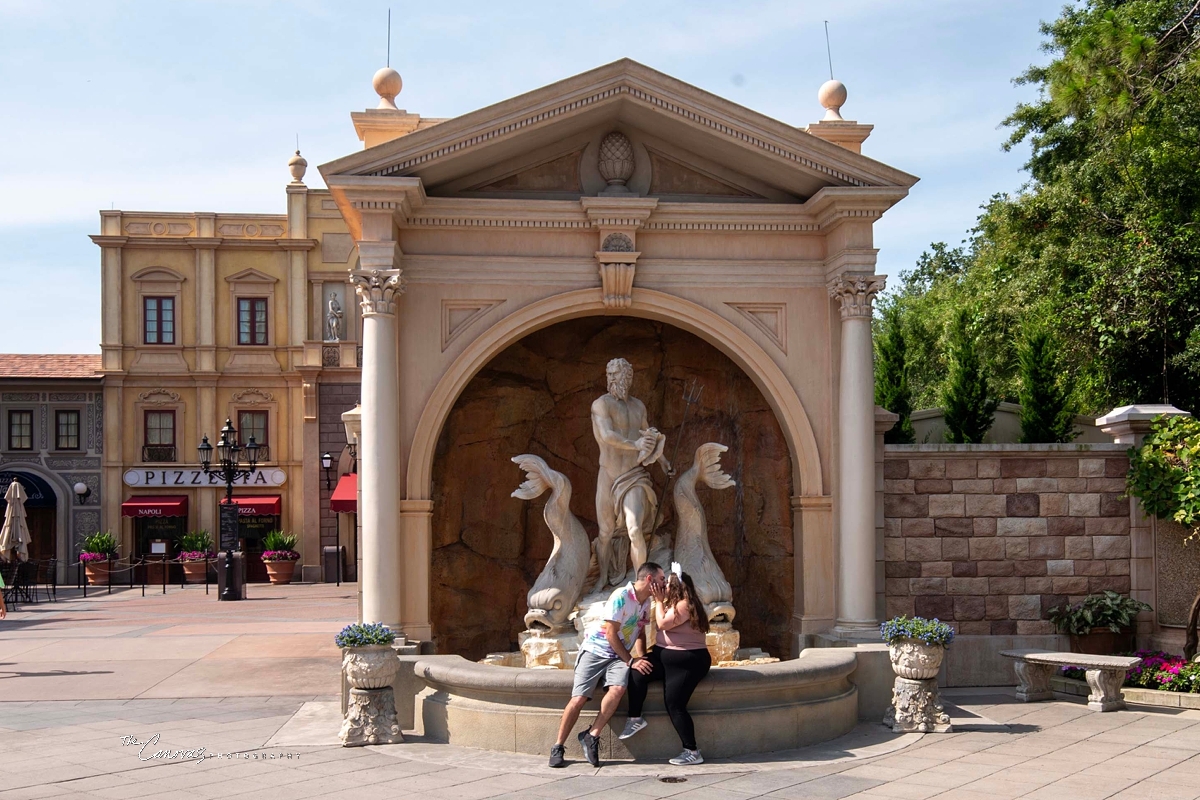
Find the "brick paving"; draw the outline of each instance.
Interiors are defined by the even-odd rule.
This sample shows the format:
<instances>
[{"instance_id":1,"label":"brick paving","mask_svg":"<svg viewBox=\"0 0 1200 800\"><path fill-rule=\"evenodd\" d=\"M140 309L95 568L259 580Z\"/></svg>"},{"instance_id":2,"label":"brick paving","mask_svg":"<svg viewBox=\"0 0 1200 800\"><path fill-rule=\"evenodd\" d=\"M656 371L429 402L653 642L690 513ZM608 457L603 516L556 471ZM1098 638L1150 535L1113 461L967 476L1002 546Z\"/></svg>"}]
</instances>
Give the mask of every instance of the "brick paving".
<instances>
[{"instance_id":1,"label":"brick paving","mask_svg":"<svg viewBox=\"0 0 1200 800\"><path fill-rule=\"evenodd\" d=\"M1200 712L1145 708L1099 715L1077 702L1016 703L1009 689L958 689L945 692L958 730L953 734L898 737L867 723L839 741L752 761L711 763L691 771L662 764L612 764L597 770L580 763L561 771L547 769L544 758L482 752L417 741L398 746L348 749L334 745L336 732L305 711L336 709L336 656L305 636L327 637L354 609L353 586L341 594L326 586L300 586L260 592L260 600L218 605L189 589L164 598L102 596L14 612L0 631L0 779L0 798L265 798L286 800L315 797L528 798L621 797L736 798L1050 798L1054 799L1200 798ZM288 682L285 671L274 673L275 693L232 697L239 683L258 680L248 672L247 651L264 661L332 663L332 678L321 678L319 669ZM165 645L174 671L188 679L144 686L134 665ZM186 761L142 760L158 749L197 749L240 756ZM113 673L129 675L127 695L97 699L89 685L105 685ZM69 700L37 687L50 681ZM123 737L155 742L144 751ZM161 696L171 685L190 695ZM194 650L183 649L187 639L203 640Z\"/></svg>"}]
</instances>

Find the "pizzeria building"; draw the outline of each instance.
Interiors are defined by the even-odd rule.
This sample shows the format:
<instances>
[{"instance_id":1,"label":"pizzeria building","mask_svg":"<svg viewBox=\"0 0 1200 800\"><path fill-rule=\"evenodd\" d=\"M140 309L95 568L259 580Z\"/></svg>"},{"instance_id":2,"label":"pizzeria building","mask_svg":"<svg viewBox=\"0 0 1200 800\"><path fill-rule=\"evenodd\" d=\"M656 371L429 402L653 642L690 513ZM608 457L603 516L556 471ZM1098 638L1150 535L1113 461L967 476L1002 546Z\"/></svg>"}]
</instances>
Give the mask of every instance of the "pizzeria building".
<instances>
[{"instance_id":1,"label":"pizzeria building","mask_svg":"<svg viewBox=\"0 0 1200 800\"><path fill-rule=\"evenodd\" d=\"M347 280L355 247L329 193L311 190L302 182L306 162L297 154L288 165L293 177L281 194L282 214L244 214L101 211L101 233L91 238L100 249L102 280L103 453L101 471L106 502L100 527L119 537L122 556L177 555L183 534L206 530L218 544L218 504L227 491L223 479L202 469L197 448L205 435L214 446L227 426L238 445L258 444L257 469L234 482L233 499L239 510L238 540L247 558L247 580L267 580L260 557L265 536L274 529L296 534L301 558L295 579L307 581L335 580L339 557L343 579L354 579L356 503L343 500L331 509L332 494L355 472L339 415L359 402L359 313Z\"/></svg>"}]
</instances>

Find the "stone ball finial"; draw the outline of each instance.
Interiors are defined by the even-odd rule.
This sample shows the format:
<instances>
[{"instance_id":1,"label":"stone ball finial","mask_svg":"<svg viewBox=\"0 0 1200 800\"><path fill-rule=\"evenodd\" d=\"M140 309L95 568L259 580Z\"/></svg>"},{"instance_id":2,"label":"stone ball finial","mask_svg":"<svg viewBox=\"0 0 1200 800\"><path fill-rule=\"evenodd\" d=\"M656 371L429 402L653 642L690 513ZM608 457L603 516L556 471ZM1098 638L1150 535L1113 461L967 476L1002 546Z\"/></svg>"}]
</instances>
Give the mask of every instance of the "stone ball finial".
<instances>
[{"instance_id":1,"label":"stone ball finial","mask_svg":"<svg viewBox=\"0 0 1200 800\"><path fill-rule=\"evenodd\" d=\"M611 190L624 186L633 174L635 164L633 146L629 139L622 133L615 131L606 135L602 140L599 147L598 162L598 171L607 182Z\"/></svg>"},{"instance_id":2,"label":"stone ball finial","mask_svg":"<svg viewBox=\"0 0 1200 800\"><path fill-rule=\"evenodd\" d=\"M403 84L400 74L395 70L386 66L375 73L372 83L374 89L381 99L377 109L398 110L393 99L401 92Z\"/></svg>"},{"instance_id":3,"label":"stone ball finial","mask_svg":"<svg viewBox=\"0 0 1200 800\"><path fill-rule=\"evenodd\" d=\"M300 153L301 152L297 149L294 156L289 159L288 167L294 183L301 183L305 175L308 162Z\"/></svg>"},{"instance_id":4,"label":"stone ball finial","mask_svg":"<svg viewBox=\"0 0 1200 800\"><path fill-rule=\"evenodd\" d=\"M827 111L822 121L844 121L840 113L840 109L847 100L848 94L846 87L840 80L832 79L822 84L818 92L818 101Z\"/></svg>"}]
</instances>

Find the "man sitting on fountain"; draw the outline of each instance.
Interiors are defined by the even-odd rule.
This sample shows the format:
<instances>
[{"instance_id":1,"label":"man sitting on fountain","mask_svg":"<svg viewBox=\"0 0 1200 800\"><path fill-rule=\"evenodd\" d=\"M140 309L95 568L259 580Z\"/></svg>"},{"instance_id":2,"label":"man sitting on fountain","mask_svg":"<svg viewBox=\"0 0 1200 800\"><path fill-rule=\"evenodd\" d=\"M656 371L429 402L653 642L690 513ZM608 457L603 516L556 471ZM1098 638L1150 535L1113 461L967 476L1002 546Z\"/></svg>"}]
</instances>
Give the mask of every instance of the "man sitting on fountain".
<instances>
[{"instance_id":1,"label":"man sitting on fountain","mask_svg":"<svg viewBox=\"0 0 1200 800\"><path fill-rule=\"evenodd\" d=\"M651 671L653 667L642 655L646 649L644 632L648 621L651 596L657 591L660 595L665 585L663 569L658 565L647 560L636 571L636 580L614 591L610 597L604 619L589 624L576 661L572 696L562 715L556 743L551 750L549 767L565 767L565 740L577 721L583 706L589 701L602 680L607 688L598 714L592 727L578 735L585 757L592 766L599 767L599 736L616 709L626 690L630 667L644 673Z\"/></svg>"}]
</instances>

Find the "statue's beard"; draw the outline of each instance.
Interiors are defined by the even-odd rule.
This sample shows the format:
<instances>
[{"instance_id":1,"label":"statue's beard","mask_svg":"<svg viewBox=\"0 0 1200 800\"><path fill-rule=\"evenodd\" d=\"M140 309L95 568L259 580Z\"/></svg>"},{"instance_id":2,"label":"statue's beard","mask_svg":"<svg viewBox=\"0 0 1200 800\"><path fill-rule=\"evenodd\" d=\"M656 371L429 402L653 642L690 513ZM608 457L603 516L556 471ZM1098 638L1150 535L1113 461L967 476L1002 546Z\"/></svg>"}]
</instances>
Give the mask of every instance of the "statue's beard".
<instances>
[{"instance_id":1,"label":"statue's beard","mask_svg":"<svg viewBox=\"0 0 1200 800\"><path fill-rule=\"evenodd\" d=\"M627 400L631 381L630 377L624 374L609 378L608 383L608 392L620 400Z\"/></svg>"}]
</instances>

